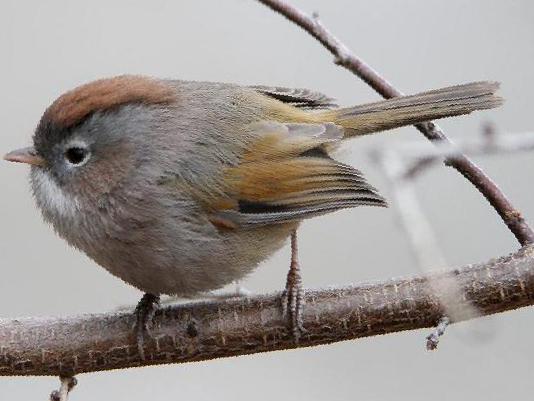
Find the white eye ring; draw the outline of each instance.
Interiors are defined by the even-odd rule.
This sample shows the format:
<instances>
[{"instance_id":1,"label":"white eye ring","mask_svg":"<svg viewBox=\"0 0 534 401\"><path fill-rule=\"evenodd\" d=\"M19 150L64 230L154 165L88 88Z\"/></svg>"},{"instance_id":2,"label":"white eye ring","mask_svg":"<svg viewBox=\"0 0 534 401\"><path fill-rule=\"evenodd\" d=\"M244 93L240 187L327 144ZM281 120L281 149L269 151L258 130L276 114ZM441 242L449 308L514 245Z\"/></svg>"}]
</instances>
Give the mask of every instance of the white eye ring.
<instances>
[{"instance_id":1,"label":"white eye ring","mask_svg":"<svg viewBox=\"0 0 534 401\"><path fill-rule=\"evenodd\" d=\"M87 163L91 155L90 151L86 145L81 143L71 143L65 148L64 157L68 164L74 167L78 167L82 166Z\"/></svg>"}]
</instances>

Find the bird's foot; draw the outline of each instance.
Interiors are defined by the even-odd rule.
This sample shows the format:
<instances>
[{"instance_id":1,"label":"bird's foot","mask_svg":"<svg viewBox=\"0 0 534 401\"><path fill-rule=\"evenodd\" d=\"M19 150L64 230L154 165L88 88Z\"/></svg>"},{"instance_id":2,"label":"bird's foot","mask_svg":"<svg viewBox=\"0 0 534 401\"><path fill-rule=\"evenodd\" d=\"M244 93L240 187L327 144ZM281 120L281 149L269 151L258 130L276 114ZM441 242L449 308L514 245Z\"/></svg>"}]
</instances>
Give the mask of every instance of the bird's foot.
<instances>
[{"instance_id":1,"label":"bird's foot","mask_svg":"<svg viewBox=\"0 0 534 401\"><path fill-rule=\"evenodd\" d=\"M291 243L292 255L290 269L287 276L286 287L282 295L282 313L284 317L288 319L292 334L297 344L301 335L306 331L303 326L304 293L297 254L296 233L294 233L291 238Z\"/></svg>"},{"instance_id":2,"label":"bird's foot","mask_svg":"<svg viewBox=\"0 0 534 401\"><path fill-rule=\"evenodd\" d=\"M153 317L156 311L159 307L160 297L157 295L145 293L138 303L135 310L136 319L135 330L136 335L138 352L141 360L145 360L144 346L146 338L151 338L150 327L149 327L152 322Z\"/></svg>"},{"instance_id":3,"label":"bird's foot","mask_svg":"<svg viewBox=\"0 0 534 401\"><path fill-rule=\"evenodd\" d=\"M292 334L296 342L298 342L301 336L305 331L303 324L303 320L302 316L303 312L304 302L303 296L304 292L301 281L300 274L295 274L291 270L288 274L286 287L282 295L282 313L285 318L287 318L289 323Z\"/></svg>"}]
</instances>

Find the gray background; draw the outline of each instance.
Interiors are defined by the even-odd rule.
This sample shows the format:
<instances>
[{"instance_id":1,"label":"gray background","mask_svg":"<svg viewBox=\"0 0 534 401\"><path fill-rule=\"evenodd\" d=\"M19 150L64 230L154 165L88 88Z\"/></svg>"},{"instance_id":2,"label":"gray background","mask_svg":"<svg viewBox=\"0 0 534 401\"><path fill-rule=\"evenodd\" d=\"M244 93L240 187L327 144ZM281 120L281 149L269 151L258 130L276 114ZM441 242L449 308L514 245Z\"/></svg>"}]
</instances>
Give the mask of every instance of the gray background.
<instances>
[{"instance_id":1,"label":"gray background","mask_svg":"<svg viewBox=\"0 0 534 401\"><path fill-rule=\"evenodd\" d=\"M345 105L378 99L375 94L351 74L335 66L324 49L297 28L252 0L200 1L45 1L1 0L0 5L0 89L1 153L30 143L31 134L44 108L62 92L88 80L127 72L188 79L310 87L335 96ZM208 362L82 375L72 400L212 399L239 400L307 399L312 400L419 400L430 399L513 400L532 395L534 387L532 376L534 313L530 308L450 328L437 353L424 350L424 331L384 336L309 349L249 356ZM532 130L531 109L534 102L534 86L531 75L534 70L534 3L530 1L437 1L339 1L294 1L306 11L320 10L323 21L354 50L407 93L480 79L501 80L507 102L502 109L442 122L442 126L454 138L474 136L484 121L494 121L505 131L516 132ZM59 315L100 312L135 303L141 295L66 245L41 220L28 190L26 166L0 163L0 250L1 254L0 309L1 317ZM361 208L307 221L302 227L300 244L305 286L313 287L381 279L419 273L410 256L404 232L399 231L392 210ZM477 192L454 171L439 167L418 181L418 191L451 265L480 261L515 250L517 243ZM530 220L534 223L533 154L477 159ZM367 157L369 149L399 142L424 141L416 130L407 128L349 143L340 157L364 170L372 182L388 195L385 179ZM57 378L0 378L0 400L44 400L57 384ZM258 293L282 288L289 256L287 246L245 281L245 286Z\"/></svg>"}]
</instances>

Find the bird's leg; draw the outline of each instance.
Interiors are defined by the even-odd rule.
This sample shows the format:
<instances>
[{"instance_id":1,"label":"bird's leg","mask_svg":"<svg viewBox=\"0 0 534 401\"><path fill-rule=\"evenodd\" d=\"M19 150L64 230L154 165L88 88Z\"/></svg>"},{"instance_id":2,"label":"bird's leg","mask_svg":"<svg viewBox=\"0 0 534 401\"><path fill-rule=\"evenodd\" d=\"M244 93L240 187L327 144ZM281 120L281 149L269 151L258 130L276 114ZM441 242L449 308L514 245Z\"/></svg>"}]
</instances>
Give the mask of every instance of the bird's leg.
<instances>
[{"instance_id":1,"label":"bird's leg","mask_svg":"<svg viewBox=\"0 0 534 401\"><path fill-rule=\"evenodd\" d=\"M289 324L296 342L298 342L301 334L305 331L302 321L302 316L304 303L302 283L298 258L297 234L295 229L291 235L291 262L289 271L287 276L286 287L282 296L282 311L284 316L289 318Z\"/></svg>"},{"instance_id":2,"label":"bird's leg","mask_svg":"<svg viewBox=\"0 0 534 401\"><path fill-rule=\"evenodd\" d=\"M136 320L135 328L136 334L138 351L141 359L145 361L144 346L145 336L151 338L149 326L155 313L159 306L160 299L159 295L155 295L150 293L145 293L138 303L135 310Z\"/></svg>"}]
</instances>

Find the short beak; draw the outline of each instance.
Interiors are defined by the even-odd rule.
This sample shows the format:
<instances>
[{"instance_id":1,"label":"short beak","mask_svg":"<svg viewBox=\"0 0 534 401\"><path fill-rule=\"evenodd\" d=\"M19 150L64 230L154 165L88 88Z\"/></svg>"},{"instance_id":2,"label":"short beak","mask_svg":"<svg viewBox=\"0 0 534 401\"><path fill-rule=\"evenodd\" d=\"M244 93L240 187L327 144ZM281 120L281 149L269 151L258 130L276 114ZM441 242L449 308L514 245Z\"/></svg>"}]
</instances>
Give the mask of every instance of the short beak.
<instances>
[{"instance_id":1,"label":"short beak","mask_svg":"<svg viewBox=\"0 0 534 401\"><path fill-rule=\"evenodd\" d=\"M34 166L38 166L42 167L46 165L46 161L42 157L38 155L33 147L27 147L10 152L4 156L4 160L12 162L16 162L29 164Z\"/></svg>"}]
</instances>

